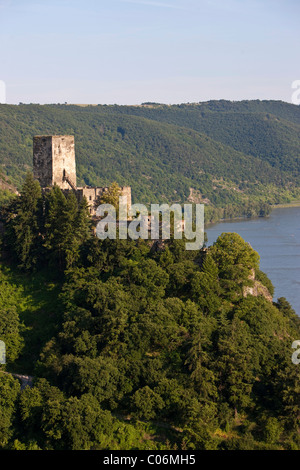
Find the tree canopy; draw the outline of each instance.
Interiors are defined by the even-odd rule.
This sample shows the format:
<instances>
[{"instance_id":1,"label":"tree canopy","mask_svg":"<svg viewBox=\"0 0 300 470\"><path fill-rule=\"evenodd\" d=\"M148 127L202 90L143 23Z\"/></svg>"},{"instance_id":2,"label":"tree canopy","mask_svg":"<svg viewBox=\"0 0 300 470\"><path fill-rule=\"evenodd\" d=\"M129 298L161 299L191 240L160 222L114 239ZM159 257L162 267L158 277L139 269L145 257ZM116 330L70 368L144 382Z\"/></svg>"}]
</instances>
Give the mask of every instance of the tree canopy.
<instances>
[{"instance_id":1,"label":"tree canopy","mask_svg":"<svg viewBox=\"0 0 300 470\"><path fill-rule=\"evenodd\" d=\"M300 335L300 321L285 298L273 302L262 294L253 295L246 288L258 282L271 290L273 285L259 268L259 255L237 234L223 233L213 245L196 252L185 251L183 240L170 240L157 244L143 240L100 240L94 235L86 203L78 204L72 193L66 198L57 186L42 195L35 181L28 175L19 199L8 203L3 213L4 227L2 271L0 277L0 334L7 346L7 364L0 366L1 392L0 447L4 449L86 450L93 449L300 449L299 430L299 369L291 362L292 344ZM8 373L21 369L34 377L33 383L21 390L19 382Z\"/></svg>"}]
</instances>

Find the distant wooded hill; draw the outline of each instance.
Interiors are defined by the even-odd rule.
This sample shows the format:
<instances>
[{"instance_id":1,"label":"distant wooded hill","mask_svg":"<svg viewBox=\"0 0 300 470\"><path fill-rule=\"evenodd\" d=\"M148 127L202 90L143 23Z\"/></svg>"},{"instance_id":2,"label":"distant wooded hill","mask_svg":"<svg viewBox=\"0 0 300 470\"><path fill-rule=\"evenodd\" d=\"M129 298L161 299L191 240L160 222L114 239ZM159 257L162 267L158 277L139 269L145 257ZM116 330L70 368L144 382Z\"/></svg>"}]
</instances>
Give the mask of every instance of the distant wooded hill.
<instances>
[{"instance_id":1,"label":"distant wooded hill","mask_svg":"<svg viewBox=\"0 0 300 470\"><path fill-rule=\"evenodd\" d=\"M204 202L207 206L207 216L209 220L225 217L263 215L268 213L268 204L287 202L300 198L300 107L279 101L249 101L233 102L222 100L196 104L167 105L151 103L140 106L126 106L24 105L0 105L0 163L3 174L19 189L26 173L32 169L32 136L38 134L73 134L75 139L78 185L109 185L115 180L121 185L132 185L133 202L147 203L166 202Z\"/></svg>"}]
</instances>

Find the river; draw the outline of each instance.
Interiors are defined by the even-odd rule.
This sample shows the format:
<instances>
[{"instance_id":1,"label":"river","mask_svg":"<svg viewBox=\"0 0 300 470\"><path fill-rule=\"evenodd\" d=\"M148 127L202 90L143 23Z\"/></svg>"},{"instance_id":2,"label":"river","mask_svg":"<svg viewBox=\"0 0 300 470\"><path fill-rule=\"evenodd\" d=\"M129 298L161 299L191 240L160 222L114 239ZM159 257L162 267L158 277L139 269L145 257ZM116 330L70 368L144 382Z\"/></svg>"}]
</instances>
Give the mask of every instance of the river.
<instances>
[{"instance_id":1,"label":"river","mask_svg":"<svg viewBox=\"0 0 300 470\"><path fill-rule=\"evenodd\" d=\"M208 226L205 230L208 237L208 241L207 245L212 245L221 233L226 232L233 232L237 233L255 249L260 254L260 269L267 274L273 284L275 289L274 298L275 302L279 297L284 297L289 301L296 313L300 316L300 207L289 207L285 208L277 208L272 211L269 217L243 220L226 221Z\"/></svg>"}]
</instances>

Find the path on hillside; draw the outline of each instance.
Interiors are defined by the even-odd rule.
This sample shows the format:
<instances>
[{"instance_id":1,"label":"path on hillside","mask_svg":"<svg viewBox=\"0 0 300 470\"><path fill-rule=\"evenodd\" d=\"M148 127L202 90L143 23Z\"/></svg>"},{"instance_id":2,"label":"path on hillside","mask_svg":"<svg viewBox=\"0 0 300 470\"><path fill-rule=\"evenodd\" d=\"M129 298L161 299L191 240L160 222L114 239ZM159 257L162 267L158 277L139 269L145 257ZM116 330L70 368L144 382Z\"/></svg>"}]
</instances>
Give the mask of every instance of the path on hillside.
<instances>
[{"instance_id":1,"label":"path on hillside","mask_svg":"<svg viewBox=\"0 0 300 470\"><path fill-rule=\"evenodd\" d=\"M16 378L20 380L21 384L21 390L22 390L27 386L32 387L33 383L33 377L31 376L19 374L9 372L5 371L0 371L1 372L5 374L11 375Z\"/></svg>"}]
</instances>

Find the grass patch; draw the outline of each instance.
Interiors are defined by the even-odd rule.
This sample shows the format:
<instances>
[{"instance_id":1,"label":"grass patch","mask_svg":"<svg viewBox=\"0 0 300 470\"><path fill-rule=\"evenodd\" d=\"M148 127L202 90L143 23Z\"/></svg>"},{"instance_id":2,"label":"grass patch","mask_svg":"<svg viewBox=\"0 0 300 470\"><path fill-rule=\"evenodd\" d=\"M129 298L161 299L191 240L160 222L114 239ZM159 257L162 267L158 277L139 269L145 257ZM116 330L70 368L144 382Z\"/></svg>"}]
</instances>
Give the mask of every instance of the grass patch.
<instances>
[{"instance_id":1,"label":"grass patch","mask_svg":"<svg viewBox=\"0 0 300 470\"><path fill-rule=\"evenodd\" d=\"M14 362L9 365L9 371L32 375L34 371L35 363L39 358L40 352L43 347L55 334L61 322L63 309L61 303L58 298L61 288L61 283L52 281L48 271L43 271L36 274L32 274L21 273L11 266L1 264L1 270L10 284L14 285L19 292L17 308L20 320L23 325L22 334L24 341L24 346L20 355Z\"/></svg>"}]
</instances>

